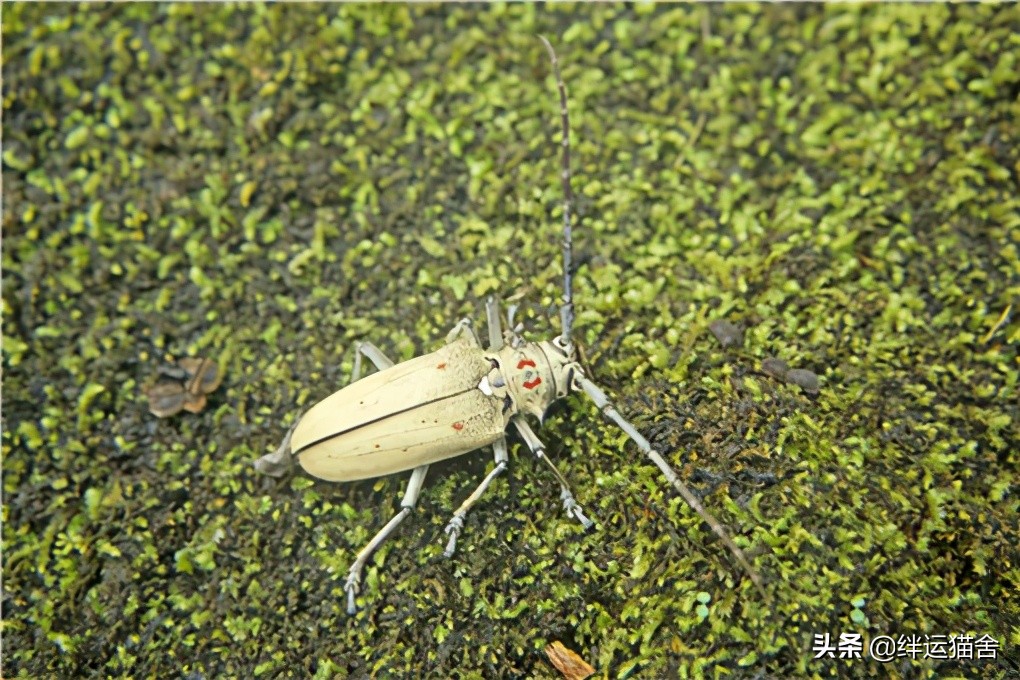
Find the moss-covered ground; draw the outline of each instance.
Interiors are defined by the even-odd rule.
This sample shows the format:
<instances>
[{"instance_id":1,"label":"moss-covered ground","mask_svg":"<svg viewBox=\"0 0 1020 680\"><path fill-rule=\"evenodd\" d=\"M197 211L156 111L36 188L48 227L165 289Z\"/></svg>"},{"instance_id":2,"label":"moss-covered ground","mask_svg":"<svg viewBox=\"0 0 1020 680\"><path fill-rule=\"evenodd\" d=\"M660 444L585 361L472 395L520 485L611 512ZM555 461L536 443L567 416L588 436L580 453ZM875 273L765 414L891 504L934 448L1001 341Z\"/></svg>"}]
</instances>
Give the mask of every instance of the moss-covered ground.
<instances>
[{"instance_id":1,"label":"moss-covered ground","mask_svg":"<svg viewBox=\"0 0 1020 680\"><path fill-rule=\"evenodd\" d=\"M659 6L3 5L3 677L387 677L556 678L541 649L559 639L608 677L1005 677L1020 674L1020 594L1018 452L1020 10L1014 5ZM706 526L592 405L575 396L539 432L599 527L586 534L559 509L558 488L541 464L515 447L510 471L472 512L455 558L443 559L443 526L491 464L487 451L434 467L418 511L370 562L357 616L344 614L343 578L354 554L394 511L406 476L352 484L321 483L296 472L279 480L257 475L249 463L275 447L301 410L347 383L354 341L369 338L398 360L435 348L459 317L482 318L486 295L519 302L531 338L555 333L560 270L559 106L539 32L558 48L573 115L578 331L591 372L735 536L765 580L764 598ZM813 660L814 634L992 636L999 646L996 660ZM165 362L187 355L212 356L226 373L204 413L151 417L142 390ZM817 395L783 379L773 358L820 376ZM740 338L724 347L708 327L729 320Z\"/></svg>"}]
</instances>

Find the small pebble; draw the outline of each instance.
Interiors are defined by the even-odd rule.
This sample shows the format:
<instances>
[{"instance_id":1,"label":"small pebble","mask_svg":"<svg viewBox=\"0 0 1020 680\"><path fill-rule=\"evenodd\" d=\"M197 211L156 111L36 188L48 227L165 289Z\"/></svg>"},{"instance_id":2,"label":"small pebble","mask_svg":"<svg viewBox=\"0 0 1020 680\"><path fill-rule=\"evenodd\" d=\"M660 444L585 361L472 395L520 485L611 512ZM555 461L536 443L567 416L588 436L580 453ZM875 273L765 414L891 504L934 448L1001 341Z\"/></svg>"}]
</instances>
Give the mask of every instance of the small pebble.
<instances>
[{"instance_id":1,"label":"small pebble","mask_svg":"<svg viewBox=\"0 0 1020 680\"><path fill-rule=\"evenodd\" d=\"M762 360L761 370L768 375L779 380L786 380L789 370L787 363L781 359L770 357Z\"/></svg>"},{"instance_id":2,"label":"small pebble","mask_svg":"<svg viewBox=\"0 0 1020 680\"><path fill-rule=\"evenodd\" d=\"M720 319L709 324L709 328L717 340L724 348L734 344L742 343L742 331L733 323L724 319Z\"/></svg>"},{"instance_id":3,"label":"small pebble","mask_svg":"<svg viewBox=\"0 0 1020 680\"><path fill-rule=\"evenodd\" d=\"M819 391L819 383L817 374L807 369L792 369L787 372L786 377L786 381L799 386L806 392L810 394L817 394Z\"/></svg>"}]
</instances>

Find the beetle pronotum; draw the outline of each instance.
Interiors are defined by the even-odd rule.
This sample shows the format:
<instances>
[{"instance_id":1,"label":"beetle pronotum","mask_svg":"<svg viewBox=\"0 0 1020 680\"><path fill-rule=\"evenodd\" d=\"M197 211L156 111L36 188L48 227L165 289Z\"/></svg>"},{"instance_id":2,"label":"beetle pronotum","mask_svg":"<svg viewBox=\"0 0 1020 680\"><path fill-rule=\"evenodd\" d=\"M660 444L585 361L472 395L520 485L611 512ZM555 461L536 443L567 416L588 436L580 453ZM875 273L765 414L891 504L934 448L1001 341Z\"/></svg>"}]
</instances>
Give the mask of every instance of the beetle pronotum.
<instances>
[{"instance_id":1,"label":"beetle pronotum","mask_svg":"<svg viewBox=\"0 0 1020 680\"><path fill-rule=\"evenodd\" d=\"M413 470L398 511L358 554L345 580L349 613L354 613L362 568L372 553L414 509L430 464L492 445L496 465L459 507L444 530L448 537L445 555L452 556L468 510L508 466L506 431L512 425L528 448L550 467L561 486L561 496L566 512L588 528L593 524L584 514L559 471L545 455L544 447L524 416L542 417L552 403L575 391L586 393L608 419L621 428L659 469L689 505L706 521L761 590L760 578L722 526L702 505L663 457L617 410L600 388L587 377L579 363L571 336L573 323L570 152L567 95L555 52L546 38L539 36L548 52L557 83L561 108L563 215L563 299L560 311L561 334L551 341L529 342L520 337L522 326L513 324L513 309L508 313L509 329L502 330L497 303L491 298L487 301L488 349L483 349L467 318L457 323L439 350L396 365L370 342L358 343L351 384L310 408L289 431L278 450L257 460L256 469L271 474L280 474L294 457L309 474L329 481L350 481ZM379 371L361 380L362 356L371 361Z\"/></svg>"}]
</instances>

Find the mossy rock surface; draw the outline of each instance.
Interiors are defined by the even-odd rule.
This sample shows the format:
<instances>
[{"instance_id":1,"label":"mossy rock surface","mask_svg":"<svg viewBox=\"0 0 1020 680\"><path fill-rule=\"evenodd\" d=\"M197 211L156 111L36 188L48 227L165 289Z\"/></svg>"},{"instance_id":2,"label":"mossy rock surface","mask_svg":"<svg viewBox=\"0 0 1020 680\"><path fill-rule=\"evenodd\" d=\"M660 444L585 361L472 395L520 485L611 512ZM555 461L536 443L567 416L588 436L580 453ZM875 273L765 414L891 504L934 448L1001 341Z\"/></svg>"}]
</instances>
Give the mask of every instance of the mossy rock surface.
<instances>
[{"instance_id":1,"label":"mossy rock surface","mask_svg":"<svg viewBox=\"0 0 1020 680\"><path fill-rule=\"evenodd\" d=\"M555 678L542 648L559 639L608 677L1015 677L1020 670L1018 345L1020 341L1020 104L1020 9L1013 5L437 6L127 4L123 5L3 4L3 597L4 677L328 677ZM766 582L764 599L710 530L626 440L576 395L539 432L598 528L587 533L561 511L557 485L541 464L514 444L511 469L471 512L455 558L442 558L445 522L492 464L487 451L434 467L417 512L369 562L358 615L346 616L342 581L355 553L395 510L407 475L354 484L326 484L295 473L278 480L255 474L250 462L274 448L302 410L347 383L355 341L369 339L398 361L435 348L458 318L482 319L487 295L518 303L530 338L553 336L560 286L559 120L555 84L538 33L555 44L571 99L579 339L592 374L734 535ZM999 644L996 660L814 660L815 634L990 636ZM165 362L190 354L215 358L226 374L203 413L151 417L142 390Z\"/></svg>"}]
</instances>

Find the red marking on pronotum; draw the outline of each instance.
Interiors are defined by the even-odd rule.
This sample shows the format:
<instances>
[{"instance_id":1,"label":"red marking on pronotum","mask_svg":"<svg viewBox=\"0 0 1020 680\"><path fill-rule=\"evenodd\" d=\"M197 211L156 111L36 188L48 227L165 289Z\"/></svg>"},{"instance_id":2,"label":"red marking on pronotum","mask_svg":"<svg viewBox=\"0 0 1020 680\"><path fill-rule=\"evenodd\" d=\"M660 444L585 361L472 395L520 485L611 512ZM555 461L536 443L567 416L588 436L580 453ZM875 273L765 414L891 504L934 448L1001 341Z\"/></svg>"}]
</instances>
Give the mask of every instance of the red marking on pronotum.
<instances>
[{"instance_id":1,"label":"red marking on pronotum","mask_svg":"<svg viewBox=\"0 0 1020 680\"><path fill-rule=\"evenodd\" d=\"M520 360L517 366L518 369L521 369L525 367L535 367L536 365L534 361L529 359Z\"/></svg>"},{"instance_id":2,"label":"red marking on pronotum","mask_svg":"<svg viewBox=\"0 0 1020 680\"><path fill-rule=\"evenodd\" d=\"M439 370L443 370L445 369L447 365L446 362L442 362L438 364L436 368Z\"/></svg>"},{"instance_id":3,"label":"red marking on pronotum","mask_svg":"<svg viewBox=\"0 0 1020 680\"><path fill-rule=\"evenodd\" d=\"M524 388L531 390L538 386L542 381L541 377L537 377L530 381L524 381L522 384Z\"/></svg>"},{"instance_id":4,"label":"red marking on pronotum","mask_svg":"<svg viewBox=\"0 0 1020 680\"><path fill-rule=\"evenodd\" d=\"M452 427L457 431L458 431L462 430L464 426L463 422L457 422L452 425Z\"/></svg>"}]
</instances>

